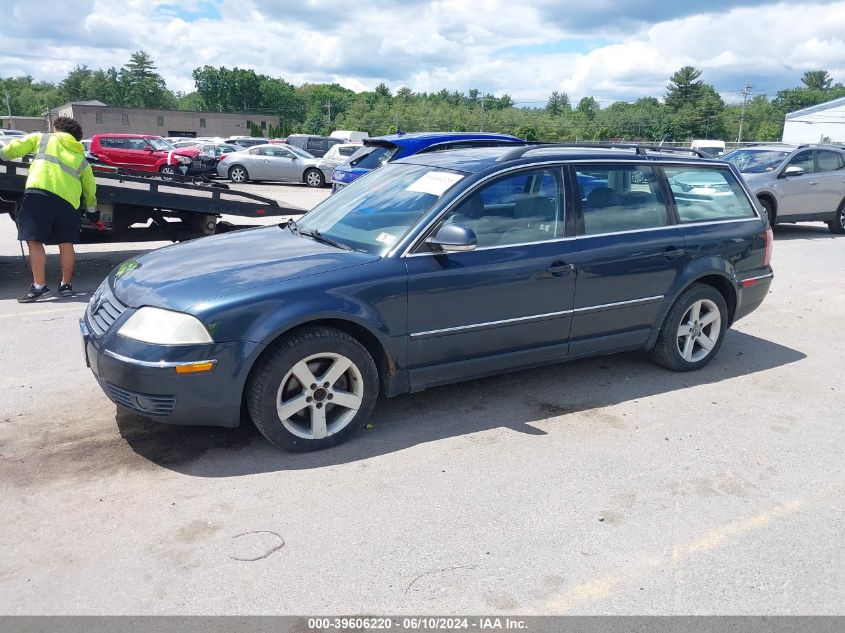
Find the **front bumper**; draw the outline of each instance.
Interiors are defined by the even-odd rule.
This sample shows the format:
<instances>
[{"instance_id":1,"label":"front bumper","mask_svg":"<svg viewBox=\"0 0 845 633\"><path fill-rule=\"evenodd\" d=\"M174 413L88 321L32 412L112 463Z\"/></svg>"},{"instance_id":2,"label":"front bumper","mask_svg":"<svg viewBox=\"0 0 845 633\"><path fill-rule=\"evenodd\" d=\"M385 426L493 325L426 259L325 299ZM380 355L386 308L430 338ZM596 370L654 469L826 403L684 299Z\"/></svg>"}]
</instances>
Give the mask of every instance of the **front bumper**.
<instances>
[{"instance_id":1,"label":"front bumper","mask_svg":"<svg viewBox=\"0 0 845 633\"><path fill-rule=\"evenodd\" d=\"M164 423L179 425L201 425L235 427L240 423L242 394L250 366L260 346L250 342L220 343L184 346L151 345L119 336L115 333L134 310L129 308L117 318L104 334L98 325L92 327L90 309L80 321L84 358L104 392L115 404ZM177 369L200 361L212 361L212 370L195 373L178 373Z\"/></svg>"}]
</instances>

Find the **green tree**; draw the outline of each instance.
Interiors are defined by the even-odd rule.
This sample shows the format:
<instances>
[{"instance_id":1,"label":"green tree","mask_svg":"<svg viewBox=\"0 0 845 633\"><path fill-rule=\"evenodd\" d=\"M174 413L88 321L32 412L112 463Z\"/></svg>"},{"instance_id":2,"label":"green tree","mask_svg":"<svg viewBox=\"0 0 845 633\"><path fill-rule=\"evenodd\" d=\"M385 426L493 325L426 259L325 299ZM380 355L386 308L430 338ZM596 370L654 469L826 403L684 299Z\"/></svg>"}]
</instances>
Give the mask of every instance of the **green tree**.
<instances>
[{"instance_id":1,"label":"green tree","mask_svg":"<svg viewBox=\"0 0 845 633\"><path fill-rule=\"evenodd\" d=\"M676 111L680 109L685 105L692 103L698 99L704 86L703 82L699 80L703 72L691 66L685 66L674 73L671 77L664 100L665 105L672 110Z\"/></svg>"},{"instance_id":2,"label":"green tree","mask_svg":"<svg viewBox=\"0 0 845 633\"><path fill-rule=\"evenodd\" d=\"M814 70L805 72L801 79L802 83L810 90L825 91L831 89L833 84L833 79L826 70Z\"/></svg>"},{"instance_id":3,"label":"green tree","mask_svg":"<svg viewBox=\"0 0 845 633\"><path fill-rule=\"evenodd\" d=\"M569 98L567 94L554 91L550 96L547 102L545 109L547 113L553 116L559 116L571 112L571 106Z\"/></svg>"},{"instance_id":4,"label":"green tree","mask_svg":"<svg viewBox=\"0 0 845 633\"><path fill-rule=\"evenodd\" d=\"M65 79L60 82L59 87L60 94L63 101L68 102L88 100L92 99L93 85L92 87L93 72L86 65L79 65L70 71Z\"/></svg>"},{"instance_id":5,"label":"green tree","mask_svg":"<svg viewBox=\"0 0 845 633\"><path fill-rule=\"evenodd\" d=\"M155 72L156 68L150 56L142 49L131 54L129 62L122 68L119 74L119 81L122 85L123 99L122 105L146 108L166 108L175 107L175 100L172 93L168 89L164 80L159 74Z\"/></svg>"},{"instance_id":6,"label":"green tree","mask_svg":"<svg viewBox=\"0 0 845 633\"><path fill-rule=\"evenodd\" d=\"M520 125L516 130L516 136L523 139L527 141L539 141L539 134L536 128L530 125Z\"/></svg>"}]
</instances>

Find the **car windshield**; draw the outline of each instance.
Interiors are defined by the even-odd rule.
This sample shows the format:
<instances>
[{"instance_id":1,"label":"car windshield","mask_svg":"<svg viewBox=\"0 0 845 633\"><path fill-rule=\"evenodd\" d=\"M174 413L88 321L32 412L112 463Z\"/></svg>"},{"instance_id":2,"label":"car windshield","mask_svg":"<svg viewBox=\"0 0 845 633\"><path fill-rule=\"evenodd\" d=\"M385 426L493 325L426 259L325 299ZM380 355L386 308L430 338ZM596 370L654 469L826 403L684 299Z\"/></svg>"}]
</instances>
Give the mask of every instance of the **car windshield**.
<instances>
[{"instance_id":1,"label":"car windshield","mask_svg":"<svg viewBox=\"0 0 845 633\"><path fill-rule=\"evenodd\" d=\"M348 246L354 250L380 255L385 254L394 244L398 243L419 220L448 190L464 177L462 173L426 166L402 164L392 164L368 174L324 201L297 222L298 230L305 233L316 231L330 239Z\"/></svg>"},{"instance_id":2,"label":"car windshield","mask_svg":"<svg viewBox=\"0 0 845 633\"><path fill-rule=\"evenodd\" d=\"M148 138L147 140L154 149L158 151L163 151L173 149L172 145L163 139L159 138Z\"/></svg>"},{"instance_id":3,"label":"car windshield","mask_svg":"<svg viewBox=\"0 0 845 633\"><path fill-rule=\"evenodd\" d=\"M733 164L740 172L747 173L763 173L771 171L778 167L790 153L789 151L741 149L726 155L723 159Z\"/></svg>"},{"instance_id":4,"label":"car windshield","mask_svg":"<svg viewBox=\"0 0 845 633\"><path fill-rule=\"evenodd\" d=\"M720 153L724 151L722 147L710 146L700 146L695 149L709 156L718 157Z\"/></svg>"},{"instance_id":5,"label":"car windshield","mask_svg":"<svg viewBox=\"0 0 845 633\"><path fill-rule=\"evenodd\" d=\"M387 163L398 148L396 146L364 145L350 157L349 165L353 167L367 169L375 169Z\"/></svg>"},{"instance_id":6,"label":"car windshield","mask_svg":"<svg viewBox=\"0 0 845 633\"><path fill-rule=\"evenodd\" d=\"M300 157L305 158L314 158L314 156L306 151L294 145L287 144L284 147L291 151Z\"/></svg>"}]
</instances>

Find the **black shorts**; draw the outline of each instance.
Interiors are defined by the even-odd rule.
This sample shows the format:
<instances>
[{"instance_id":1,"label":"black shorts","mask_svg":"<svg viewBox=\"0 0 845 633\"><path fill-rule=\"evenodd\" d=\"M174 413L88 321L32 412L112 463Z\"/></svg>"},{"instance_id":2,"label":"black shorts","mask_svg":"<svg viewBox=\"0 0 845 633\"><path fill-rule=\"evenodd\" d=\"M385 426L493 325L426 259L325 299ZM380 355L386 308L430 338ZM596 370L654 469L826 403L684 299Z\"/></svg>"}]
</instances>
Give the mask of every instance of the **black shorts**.
<instances>
[{"instance_id":1,"label":"black shorts","mask_svg":"<svg viewBox=\"0 0 845 633\"><path fill-rule=\"evenodd\" d=\"M17 220L19 240L40 242L46 244L78 243L80 235L81 213L65 200L57 195L44 191L27 190L24 195L19 212Z\"/></svg>"}]
</instances>

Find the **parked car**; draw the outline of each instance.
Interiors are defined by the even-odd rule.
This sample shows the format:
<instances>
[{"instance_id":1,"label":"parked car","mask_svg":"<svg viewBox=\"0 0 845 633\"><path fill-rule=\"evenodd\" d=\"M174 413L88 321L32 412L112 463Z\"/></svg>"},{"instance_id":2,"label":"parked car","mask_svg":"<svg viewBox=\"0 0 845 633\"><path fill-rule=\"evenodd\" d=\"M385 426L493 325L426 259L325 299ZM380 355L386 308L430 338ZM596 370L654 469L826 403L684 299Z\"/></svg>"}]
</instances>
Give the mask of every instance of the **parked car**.
<instances>
[{"instance_id":1,"label":"parked car","mask_svg":"<svg viewBox=\"0 0 845 633\"><path fill-rule=\"evenodd\" d=\"M265 180L289 182L303 182L310 187L323 187L330 180L332 167L321 159L317 159L297 147L284 144L267 144L253 147L247 150L222 155L217 166L217 175L228 178L233 182L240 183Z\"/></svg>"},{"instance_id":2,"label":"parked car","mask_svg":"<svg viewBox=\"0 0 845 633\"><path fill-rule=\"evenodd\" d=\"M334 170L332 178L332 193L335 193L359 177L378 167L395 160L419 153L474 147L485 147L518 144L525 144L524 140L509 135L481 133L463 133L424 132L420 133L404 133L364 139L362 148L352 156L348 162Z\"/></svg>"},{"instance_id":3,"label":"parked car","mask_svg":"<svg viewBox=\"0 0 845 633\"><path fill-rule=\"evenodd\" d=\"M349 130L335 130L329 135L333 138L336 138L348 143L355 143L360 142L369 137L368 133L359 131Z\"/></svg>"},{"instance_id":4,"label":"parked car","mask_svg":"<svg viewBox=\"0 0 845 633\"><path fill-rule=\"evenodd\" d=\"M690 148L700 151L711 157L720 157L725 154L726 146L725 142L721 140L705 139L697 139L691 141Z\"/></svg>"},{"instance_id":5,"label":"parked car","mask_svg":"<svg viewBox=\"0 0 845 633\"><path fill-rule=\"evenodd\" d=\"M16 138L19 138L28 134L29 133L17 130L7 129L0 128L0 146L5 145Z\"/></svg>"},{"instance_id":6,"label":"parked car","mask_svg":"<svg viewBox=\"0 0 845 633\"><path fill-rule=\"evenodd\" d=\"M230 137L222 142L229 144L238 145L244 148L248 148L260 145L268 144L271 141L267 138L259 137L253 137L238 136L234 137Z\"/></svg>"},{"instance_id":7,"label":"parked car","mask_svg":"<svg viewBox=\"0 0 845 633\"><path fill-rule=\"evenodd\" d=\"M777 143L755 145L734 151L723 157L742 173L749 187L756 197L768 216L770 224L816 221L826 222L831 232L845 235L845 148L831 145L790 145Z\"/></svg>"},{"instance_id":8,"label":"parked car","mask_svg":"<svg viewBox=\"0 0 845 633\"><path fill-rule=\"evenodd\" d=\"M326 153L323 157L324 160L332 165L332 167L348 162L351 156L362 147L362 143L358 142L354 143L342 143L333 145Z\"/></svg>"},{"instance_id":9,"label":"parked car","mask_svg":"<svg viewBox=\"0 0 845 633\"><path fill-rule=\"evenodd\" d=\"M165 176L182 174L195 175L214 173L217 159L201 155L200 150L195 147L187 147L176 149L169 143L160 137L149 135L119 134L96 134L91 137L90 153L98 157L103 164L124 169L160 173Z\"/></svg>"},{"instance_id":10,"label":"parked car","mask_svg":"<svg viewBox=\"0 0 845 633\"><path fill-rule=\"evenodd\" d=\"M715 358L729 326L761 305L771 284L772 233L734 167L726 162L622 150L524 146L418 154L383 166L327 199L296 222L204 238L138 256L118 266L95 292L80 323L86 360L106 394L119 405L168 424L238 426L244 406L260 431L274 444L297 452L323 448L342 442L367 420L378 395L393 396L462 380L598 354L645 349L658 364L679 372L701 369ZM678 204L666 179L697 172L714 173L726 182L732 194L715 215L712 205ZM581 171L607 183L585 195L576 178ZM635 170L646 182L632 183Z\"/></svg>"},{"instance_id":11,"label":"parked car","mask_svg":"<svg viewBox=\"0 0 845 633\"><path fill-rule=\"evenodd\" d=\"M334 145L344 143L342 139L317 135L303 134L292 134L287 137L286 142L289 145L295 146L306 151L310 154L316 157L322 157Z\"/></svg>"}]
</instances>

